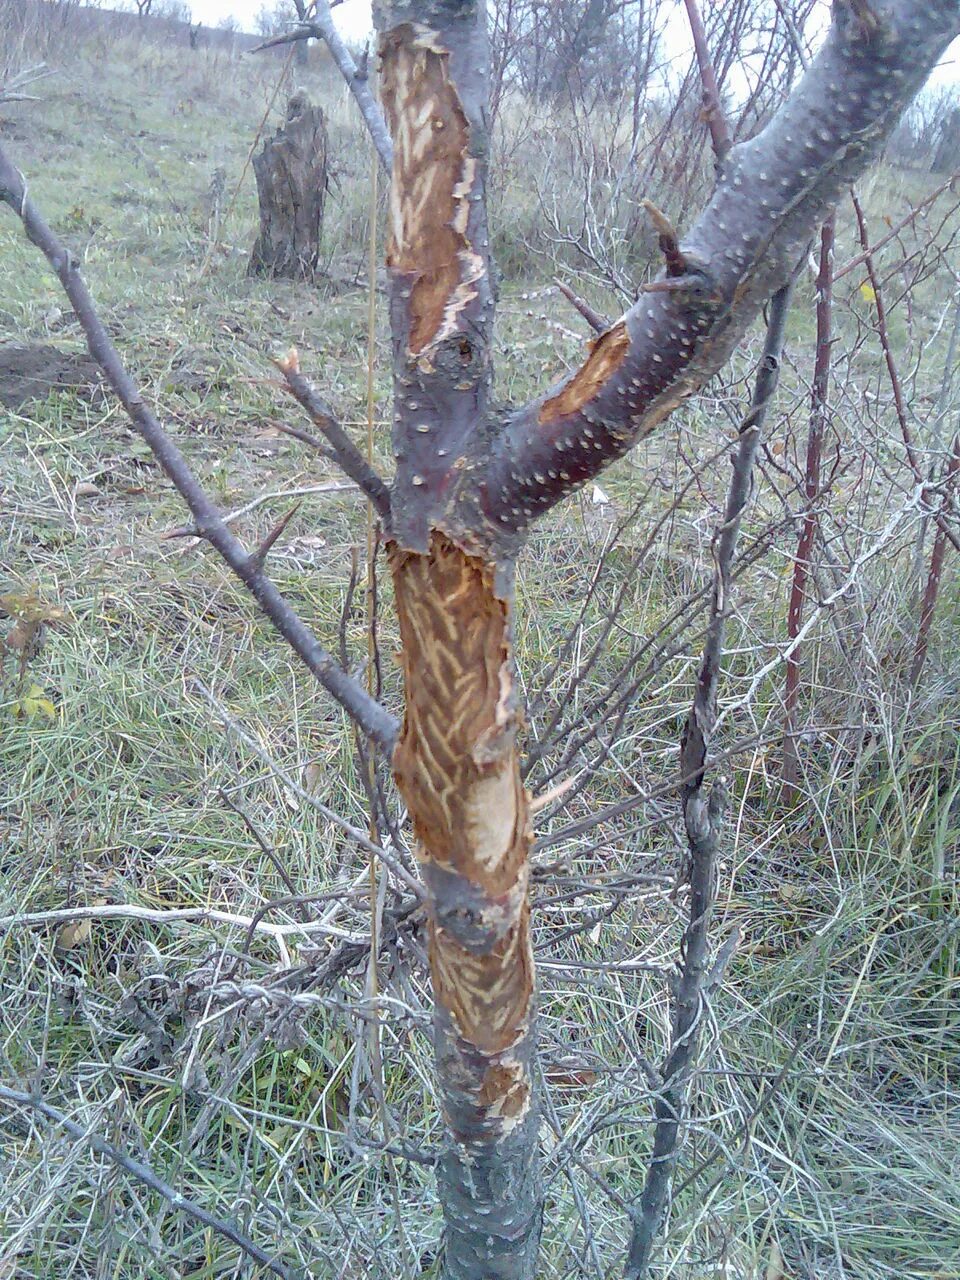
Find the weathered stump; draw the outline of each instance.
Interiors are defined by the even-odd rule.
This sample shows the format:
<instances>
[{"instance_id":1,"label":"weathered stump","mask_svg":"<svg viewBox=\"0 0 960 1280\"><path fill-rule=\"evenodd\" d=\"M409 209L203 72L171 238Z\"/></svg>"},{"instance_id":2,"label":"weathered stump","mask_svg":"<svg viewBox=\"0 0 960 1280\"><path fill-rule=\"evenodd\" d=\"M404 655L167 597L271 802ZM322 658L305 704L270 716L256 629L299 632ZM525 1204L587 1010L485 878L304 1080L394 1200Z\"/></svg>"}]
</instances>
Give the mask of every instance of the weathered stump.
<instances>
[{"instance_id":1,"label":"weathered stump","mask_svg":"<svg viewBox=\"0 0 960 1280\"><path fill-rule=\"evenodd\" d=\"M248 273L295 279L311 279L318 263L324 205L327 183L327 134L322 110L312 105L304 91L298 91L289 99L285 123L266 144L253 163L257 183L260 214L260 230L251 255Z\"/></svg>"}]
</instances>

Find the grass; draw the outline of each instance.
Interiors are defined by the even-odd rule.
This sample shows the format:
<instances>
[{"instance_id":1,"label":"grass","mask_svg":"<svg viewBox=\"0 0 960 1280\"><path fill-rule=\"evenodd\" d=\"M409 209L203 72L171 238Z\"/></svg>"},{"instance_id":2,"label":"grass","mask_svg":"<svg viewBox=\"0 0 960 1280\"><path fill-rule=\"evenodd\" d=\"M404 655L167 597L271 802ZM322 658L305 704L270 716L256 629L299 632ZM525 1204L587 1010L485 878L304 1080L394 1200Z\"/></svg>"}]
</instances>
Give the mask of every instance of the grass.
<instances>
[{"instance_id":1,"label":"grass","mask_svg":"<svg viewBox=\"0 0 960 1280\"><path fill-rule=\"evenodd\" d=\"M957 962L958 722L956 569L948 567L930 667L920 699L907 704L896 671L912 632L910 567L917 522L911 515L824 615L805 654L805 800L789 811L775 799L781 668L750 687L781 641L793 527L776 528L797 497L781 472L802 454L812 332L806 284L792 319L790 356L748 538L771 547L743 571L730 633L723 749L730 749L733 798L716 936L743 935L711 1013L659 1278L871 1280L960 1277ZM303 894L339 894L338 928L360 936L368 927L364 857L233 730L199 692L199 680L285 775L362 828L368 820L362 774L345 719L294 664L210 554L160 535L184 521L182 507L113 404L53 393L0 419L3 595L35 593L63 610L26 673L54 710L15 715L23 691L8 659L0 709L0 914L122 901L157 909L206 905L248 916L288 892L275 860ZM745 396L756 340L694 406L603 479L615 512L575 499L539 530L519 570L518 646L534 744L559 722L529 780L536 792L586 768L589 782L543 812L536 893L544 1068L551 1083L543 1130L547 1192L543 1277L615 1275L650 1147L650 1077L669 1035L668 983L683 921L671 887L683 841L671 784L699 649L697 607L673 623L675 608L709 581L711 531L727 467L708 463ZM335 944L318 936L294 949L295 981L278 973L274 941L220 926L99 921L71 933L19 926L0 932L0 1073L151 1164L178 1187L315 1277L429 1275L440 1227L429 1166L378 1150L384 1114L394 1144L431 1152L442 1133L432 1083L424 938L404 930L382 953L384 1096L377 1098L362 1019L363 958L323 980ZM256 211L249 172L212 247L204 202L215 167L224 165L231 199L283 64L202 52L190 60L132 42L104 64L82 47L32 107L10 110L1 129L40 206L76 252L125 358L209 489L225 507L327 477L325 469L273 425L294 418L264 355L291 344L355 428L366 380L364 267L369 152L337 83L315 66L306 83L328 112L339 177L328 203L328 279L313 290L244 276ZM7 1111L0 1122L0 1273L18 1277L206 1277L245 1274L234 1246L190 1223L84 1145ZM501 143L512 159L493 195L503 281L498 334L498 393L519 402L578 358L580 324L541 288L554 269L581 261L539 237L531 171L573 226L580 198L560 115L531 131L514 106ZM841 291L836 376L838 462L829 547L842 576L904 501L887 397L856 273ZM350 494L309 498L294 518L272 572L319 634L335 647L365 513ZM80 336L40 259L9 218L0 223L0 335L81 348ZM930 275L893 319L919 404L937 388L948 335L938 329L944 273ZM876 220L924 190L925 178L885 168L865 191ZM632 796L637 807L580 835L561 836L567 825ZM243 517L237 531L252 542L287 508L280 498ZM389 345L381 314L376 369L377 411L388 416ZM352 666L366 653L357 610L343 624ZM617 622L590 671L583 667L617 600ZM638 686L622 723L611 710L628 677ZM382 652L396 643L383 584ZM587 277L581 291L611 312L616 303ZM271 858L221 793L245 808ZM610 530L650 490L614 545ZM844 221L837 256L857 252ZM387 465L387 422L379 422L377 451ZM643 272L642 250L621 267Z\"/></svg>"}]
</instances>

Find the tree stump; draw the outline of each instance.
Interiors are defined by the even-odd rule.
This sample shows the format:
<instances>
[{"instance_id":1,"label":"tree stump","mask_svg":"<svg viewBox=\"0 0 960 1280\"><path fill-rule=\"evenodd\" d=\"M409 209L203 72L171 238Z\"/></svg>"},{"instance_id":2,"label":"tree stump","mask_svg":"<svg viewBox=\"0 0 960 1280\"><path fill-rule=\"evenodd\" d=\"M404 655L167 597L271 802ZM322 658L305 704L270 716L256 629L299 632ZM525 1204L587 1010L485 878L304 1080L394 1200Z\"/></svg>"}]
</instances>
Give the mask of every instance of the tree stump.
<instances>
[{"instance_id":1,"label":"tree stump","mask_svg":"<svg viewBox=\"0 0 960 1280\"><path fill-rule=\"evenodd\" d=\"M312 105L306 93L298 90L289 100L284 124L266 144L253 163L257 183L260 215L260 230L251 255L248 273L295 279L312 279L317 266L327 181L327 134L322 110Z\"/></svg>"}]
</instances>

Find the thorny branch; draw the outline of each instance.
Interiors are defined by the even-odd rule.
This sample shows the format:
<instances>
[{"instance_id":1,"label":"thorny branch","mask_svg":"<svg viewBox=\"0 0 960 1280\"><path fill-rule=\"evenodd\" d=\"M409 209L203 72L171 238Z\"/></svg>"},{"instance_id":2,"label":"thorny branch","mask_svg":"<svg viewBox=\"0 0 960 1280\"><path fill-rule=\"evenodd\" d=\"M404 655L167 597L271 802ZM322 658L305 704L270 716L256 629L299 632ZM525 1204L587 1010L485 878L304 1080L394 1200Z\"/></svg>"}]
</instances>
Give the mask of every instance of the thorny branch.
<instances>
[{"instance_id":1,"label":"thorny branch","mask_svg":"<svg viewBox=\"0 0 960 1280\"><path fill-rule=\"evenodd\" d=\"M385 523L389 523L390 511L390 497L387 485L355 446L316 389L300 370L298 353L293 347L285 356L275 362L283 375L289 390L321 432L334 459L346 475L356 483L369 499Z\"/></svg>"},{"instance_id":2,"label":"thorny branch","mask_svg":"<svg viewBox=\"0 0 960 1280\"><path fill-rule=\"evenodd\" d=\"M688 922L682 945L682 965L676 990L673 1044L663 1069L663 1084L655 1103L656 1126L652 1154L638 1214L633 1223L625 1280L641 1280L646 1274L665 1208L676 1161L687 1086L699 1043L699 1029L704 1013L710 944L709 929L715 896L718 849L727 800L726 782L721 775L704 795L705 772L714 726L732 567L742 519L753 490L753 468L766 413L777 386L784 332L792 288L789 283L774 296L751 408L742 425L722 522L714 539L715 570L707 635L694 698L681 742L680 765L684 817L688 840L690 897Z\"/></svg>"},{"instance_id":3,"label":"thorny branch","mask_svg":"<svg viewBox=\"0 0 960 1280\"><path fill-rule=\"evenodd\" d=\"M30 198L22 176L0 147L0 197L22 221L28 238L41 250L56 273L84 331L92 357L97 360L131 420L187 504L196 522L196 531L216 549L311 672L360 727L386 749L391 749L399 729L396 719L367 693L363 686L341 669L324 649L267 576L255 552L251 554L230 531L223 518L195 478L182 454L146 403L123 364L97 312L75 260L43 218Z\"/></svg>"}]
</instances>

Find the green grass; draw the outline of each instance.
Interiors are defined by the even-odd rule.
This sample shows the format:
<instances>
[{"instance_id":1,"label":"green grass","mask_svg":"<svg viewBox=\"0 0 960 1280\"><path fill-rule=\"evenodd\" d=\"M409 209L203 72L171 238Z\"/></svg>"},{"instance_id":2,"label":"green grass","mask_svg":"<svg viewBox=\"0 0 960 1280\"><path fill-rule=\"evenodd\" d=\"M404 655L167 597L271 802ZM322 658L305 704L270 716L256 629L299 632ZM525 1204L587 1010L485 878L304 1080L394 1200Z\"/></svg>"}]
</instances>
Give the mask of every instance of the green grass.
<instances>
[{"instance_id":1,"label":"green grass","mask_svg":"<svg viewBox=\"0 0 960 1280\"><path fill-rule=\"evenodd\" d=\"M776 800L780 667L738 705L782 637L792 531L769 532L771 550L743 575L730 625L722 750L755 736L731 761L733 798L716 933L743 938L712 1009L660 1276L696 1280L784 1275L863 1280L960 1276L957 966L958 723L956 571L948 569L924 691L907 707L897 675L913 636L909 571L917 522L906 521L884 555L868 561L814 633L805 653L806 799L791 811ZM182 505L114 406L53 394L0 418L1 594L35 592L64 611L26 672L55 710L15 715L22 688L9 658L0 703L0 915L119 900L158 910L203 906L248 916L288 891L276 867L220 793L242 805L300 893L341 892L337 926L358 937L368 929L363 855L232 732L197 689L200 680L286 775L361 828L368 822L362 774L345 720L270 633L210 553L161 536L184 521ZM617 1274L627 1229L622 1203L638 1193L650 1145L650 1084L638 1055L659 1063L669 1031L667 977L683 923L670 889L683 838L671 782L699 654L697 610L632 667L637 693L613 740L609 707L634 653L711 574L710 538L728 464L708 468L677 505L673 493L732 430L722 405L743 406L756 336L706 395L602 480L621 517L653 480L650 496L604 561L595 598L580 618L580 604L613 528L584 495L540 528L519 567L517 639L534 743L556 713L562 728L586 710L599 735L574 751L561 733L530 776L535 791L586 769L590 780L538 820L541 837L642 790L656 794L625 816L545 848L536 889L544 1065L553 1083L543 1129L548 1193L542 1276ZM376 1150L382 1120L361 1022L362 963L326 984L312 982L336 944L320 935L292 949L298 980L284 982L275 941L216 924L97 921L76 937L24 926L0 932L0 1072L151 1163L175 1185L317 1277L427 1275L440 1226L429 1168ZM215 499L230 509L261 493L328 479L326 468L272 425L297 419L266 358L295 342L305 365L359 433L366 375L364 267L370 151L333 77L314 67L306 83L329 112L337 174L324 235L331 278L314 289L246 279L257 213L250 173L230 203L282 64L203 53L178 60L146 43L118 48L107 69L82 47L45 87L43 103L10 112L1 130L43 211L76 252L123 356ZM75 1141L0 1110L0 1270L36 1278L242 1275L234 1246L197 1228ZM573 225L578 187L562 112L528 130L518 105L509 103L492 211L503 280L498 333L498 394L520 402L579 358L581 323L541 287L578 257L545 241L531 172ZM878 533L900 496L884 477L899 465L875 342L857 343L869 315L854 272L840 292L835 424L840 458L833 551L842 571ZM431 1075L424 937L412 929L382 955L384 1099L392 1140L433 1149L442 1134ZM308 498L290 524L272 573L316 632L336 649L354 548L365 542L364 511L351 494ZM83 347L51 276L10 217L0 220L0 337ZM784 465L802 456L812 339L810 285L804 283L791 324L790 358L769 437ZM893 330L908 365L943 307L943 273L917 286L912 332L897 310ZM865 192L875 222L927 189L922 177L884 169ZM768 466L747 535L761 538L797 498ZM380 307L376 371L379 462L388 465L389 343ZM207 237L205 197L216 166L226 167L229 210L216 248ZM917 404L938 386L947 334L941 331L918 365ZM386 696L398 700L389 587L381 571ZM253 543L290 505L276 498L241 519L236 532ZM589 675L580 669L622 589L618 621ZM351 665L361 670L367 645L357 609L344 627ZM645 247L626 246L617 260L634 281L649 267ZM618 302L589 278L581 290L612 314ZM644 960L654 972L577 966ZM857 252L844 216L837 260ZM664 518L638 566L632 559Z\"/></svg>"}]
</instances>

